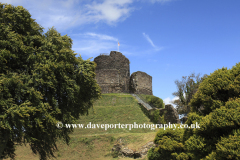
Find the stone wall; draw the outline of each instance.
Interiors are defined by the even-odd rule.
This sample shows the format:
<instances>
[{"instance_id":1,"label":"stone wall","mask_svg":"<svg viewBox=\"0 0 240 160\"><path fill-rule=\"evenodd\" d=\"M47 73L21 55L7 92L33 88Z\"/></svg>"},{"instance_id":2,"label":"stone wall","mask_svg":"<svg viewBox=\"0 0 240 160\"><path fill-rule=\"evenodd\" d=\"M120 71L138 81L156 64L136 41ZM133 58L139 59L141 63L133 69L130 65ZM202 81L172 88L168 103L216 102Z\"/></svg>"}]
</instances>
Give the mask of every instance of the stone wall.
<instances>
[{"instance_id":1,"label":"stone wall","mask_svg":"<svg viewBox=\"0 0 240 160\"><path fill-rule=\"evenodd\" d=\"M129 93L129 82L130 76L129 61L122 53L114 51L111 51L110 55L101 55L95 58L94 61L97 65L96 70L96 76L97 82L101 88L102 89L102 93Z\"/></svg>"},{"instance_id":2,"label":"stone wall","mask_svg":"<svg viewBox=\"0 0 240 160\"><path fill-rule=\"evenodd\" d=\"M133 93L138 94L142 94L153 95L152 92L152 77L146 73L144 72L139 71L132 73L132 74L130 78L130 92Z\"/></svg>"},{"instance_id":3,"label":"stone wall","mask_svg":"<svg viewBox=\"0 0 240 160\"><path fill-rule=\"evenodd\" d=\"M166 104L164 109L160 109L160 116L164 115L164 119L166 122L167 123L180 123L179 117L177 112L175 108L170 104ZM159 122L160 124L163 122Z\"/></svg>"}]
</instances>

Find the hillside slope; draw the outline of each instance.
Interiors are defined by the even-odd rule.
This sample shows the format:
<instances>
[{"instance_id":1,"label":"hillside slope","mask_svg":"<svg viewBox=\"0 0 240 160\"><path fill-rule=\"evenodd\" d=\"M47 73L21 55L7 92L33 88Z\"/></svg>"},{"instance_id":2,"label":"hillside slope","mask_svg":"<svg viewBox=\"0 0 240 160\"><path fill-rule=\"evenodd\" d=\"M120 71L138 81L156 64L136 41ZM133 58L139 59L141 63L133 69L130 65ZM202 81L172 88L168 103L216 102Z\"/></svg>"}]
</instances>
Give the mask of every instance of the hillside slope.
<instances>
[{"instance_id":1,"label":"hillside slope","mask_svg":"<svg viewBox=\"0 0 240 160\"><path fill-rule=\"evenodd\" d=\"M107 129L107 130L100 128L90 128L92 129L84 128L75 128L73 134L71 134L71 141L69 146L63 143L60 139L57 146L59 150L55 155L57 160L65 160L70 159L75 160L84 159L82 160L91 159L105 160L108 159L122 159L120 158L113 158L111 151L111 149L118 139L121 138L127 146L131 149L136 150L148 142L153 140L157 131L146 128L144 129L137 128L139 129L119 128ZM134 122L137 124L152 124L146 115L145 116L135 98L128 94L103 94L101 99L95 102L93 108L89 110L89 114L87 115L81 116L77 123L78 124L84 124L86 127L91 121L91 124L134 124ZM27 159L39 160L38 155L34 155L31 151L29 145L25 146L18 146L16 152L16 160ZM132 159L130 158L123 158L126 159Z\"/></svg>"}]
</instances>

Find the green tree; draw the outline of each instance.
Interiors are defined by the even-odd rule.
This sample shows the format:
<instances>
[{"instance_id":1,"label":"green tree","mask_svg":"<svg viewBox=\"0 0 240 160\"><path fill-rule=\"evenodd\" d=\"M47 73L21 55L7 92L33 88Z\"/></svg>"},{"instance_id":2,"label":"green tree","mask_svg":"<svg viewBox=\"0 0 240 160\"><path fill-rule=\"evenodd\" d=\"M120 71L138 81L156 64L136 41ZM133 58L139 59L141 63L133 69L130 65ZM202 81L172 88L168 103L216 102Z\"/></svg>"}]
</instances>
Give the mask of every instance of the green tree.
<instances>
[{"instance_id":1,"label":"green tree","mask_svg":"<svg viewBox=\"0 0 240 160\"><path fill-rule=\"evenodd\" d=\"M198 90L194 96L191 102L192 109L195 113L196 112L200 113L205 116L211 112L215 109L225 105L225 104L229 99L230 98L239 97L240 89L240 73L239 69L240 65L239 63L231 69L224 68L220 69L217 70L210 75L207 79L203 81Z\"/></svg>"},{"instance_id":2,"label":"green tree","mask_svg":"<svg viewBox=\"0 0 240 160\"><path fill-rule=\"evenodd\" d=\"M176 142L176 135L169 135L164 138L164 135L159 132L156 136L155 141L160 147L151 150L150 154L152 158L159 157L169 157L172 159L186 159L197 160L201 159L206 160L210 160L214 159L221 160L231 159L240 160L240 110L240 62L230 69L224 68L216 70L201 82L197 91L194 95L189 104L191 107L191 111L188 115L188 119L185 124L189 126L198 122L200 128L192 129L186 128L184 131L183 137ZM184 145L179 148L180 144ZM182 151L178 150L182 148Z\"/></svg>"},{"instance_id":3,"label":"green tree","mask_svg":"<svg viewBox=\"0 0 240 160\"><path fill-rule=\"evenodd\" d=\"M193 154L192 159L197 159L201 158L210 159L240 159L240 150L239 146L240 142L240 121L239 123L240 115L240 62L230 69L225 68L219 69L215 71L206 78L200 85L198 90L192 99L190 103L192 112L189 114L189 118L186 123L189 124L194 123L197 119L200 124L201 128L193 132L189 132L187 129L184 136L185 141L185 145L188 151ZM196 137L198 140L197 144L195 141ZM199 145L201 146L199 149Z\"/></svg>"},{"instance_id":4,"label":"green tree","mask_svg":"<svg viewBox=\"0 0 240 160\"><path fill-rule=\"evenodd\" d=\"M186 123L188 124L192 123L198 119L200 125L200 129L197 129L191 132L187 129L184 134L185 144L186 152L191 153L190 159L199 159L203 158L208 159L218 159L222 160L227 159L240 159L240 150L239 146L240 142L240 121L239 123L240 115L240 98L229 99L229 100L225 105L218 108L214 110L205 116L198 116L200 119L194 117L198 117L193 115L193 113L190 114L191 119L188 119Z\"/></svg>"},{"instance_id":5,"label":"green tree","mask_svg":"<svg viewBox=\"0 0 240 160\"><path fill-rule=\"evenodd\" d=\"M192 73L191 75L187 77L188 76L183 76L181 81L177 80L176 79L175 83L177 86L177 92L174 92L173 95L179 98L175 100L174 99L173 104L177 105L176 106L177 112L180 114L189 113L190 111L190 107L189 103L193 96L196 92L199 86L199 84L207 77L206 73L202 78L200 78L200 74L196 75L194 74L196 73Z\"/></svg>"},{"instance_id":6,"label":"green tree","mask_svg":"<svg viewBox=\"0 0 240 160\"><path fill-rule=\"evenodd\" d=\"M60 121L64 124L67 123L75 123L79 116L86 113L96 99L101 98L100 89L95 80L95 63L88 60L84 61L81 57L76 57L74 51L71 50L72 46L72 39L66 35L62 36L53 28L49 29L43 36L43 28L32 19L30 13L21 6L15 7L11 5L0 3L0 159L9 157L14 158L15 144L24 144L28 143L35 154L39 153L41 159L45 159L52 156L57 149L56 143L57 139L62 138L68 143L70 138L69 134L74 130L65 128L58 129L55 124Z\"/></svg>"}]
</instances>

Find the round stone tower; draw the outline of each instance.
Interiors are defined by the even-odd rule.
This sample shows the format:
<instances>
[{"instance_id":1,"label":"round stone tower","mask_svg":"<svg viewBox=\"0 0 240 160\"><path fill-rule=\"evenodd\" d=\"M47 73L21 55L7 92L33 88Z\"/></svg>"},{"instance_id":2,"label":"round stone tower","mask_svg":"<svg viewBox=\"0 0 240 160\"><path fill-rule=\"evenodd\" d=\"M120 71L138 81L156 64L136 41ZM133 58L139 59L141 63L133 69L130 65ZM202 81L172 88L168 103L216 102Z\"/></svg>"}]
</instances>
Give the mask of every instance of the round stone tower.
<instances>
[{"instance_id":1,"label":"round stone tower","mask_svg":"<svg viewBox=\"0 0 240 160\"><path fill-rule=\"evenodd\" d=\"M102 93L129 93L130 70L129 67L129 59L124 56L121 52L114 51L110 51L110 55L101 55L95 58L94 61L97 65L96 70L96 79L102 90Z\"/></svg>"}]
</instances>

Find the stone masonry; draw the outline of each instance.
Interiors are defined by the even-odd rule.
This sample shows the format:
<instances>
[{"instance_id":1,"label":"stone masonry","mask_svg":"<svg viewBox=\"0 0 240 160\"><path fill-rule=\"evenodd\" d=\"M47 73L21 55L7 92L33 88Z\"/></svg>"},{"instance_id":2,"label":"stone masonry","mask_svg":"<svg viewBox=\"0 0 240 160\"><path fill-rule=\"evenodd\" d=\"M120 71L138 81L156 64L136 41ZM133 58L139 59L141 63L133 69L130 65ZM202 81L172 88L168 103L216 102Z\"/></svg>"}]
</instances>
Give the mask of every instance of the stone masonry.
<instances>
[{"instance_id":1,"label":"stone masonry","mask_svg":"<svg viewBox=\"0 0 240 160\"><path fill-rule=\"evenodd\" d=\"M132 73L132 74L130 78L130 91L133 93L139 94L143 94L152 95L152 77L144 72L139 71Z\"/></svg>"},{"instance_id":2,"label":"stone masonry","mask_svg":"<svg viewBox=\"0 0 240 160\"><path fill-rule=\"evenodd\" d=\"M129 59L124 56L121 52L114 51L110 51L110 55L100 55L94 59L94 61L97 65L96 70L96 78L97 82L101 88L102 89L102 93L126 93L147 94L152 95L152 77L144 72L140 72L140 71L135 72L130 76L130 63Z\"/></svg>"},{"instance_id":3,"label":"stone masonry","mask_svg":"<svg viewBox=\"0 0 240 160\"><path fill-rule=\"evenodd\" d=\"M162 116L164 113L164 119L166 123L170 123L169 122L173 124L174 123L180 123L179 117L177 112L175 108L170 104L166 104L164 109L160 109L160 115ZM159 122L160 124L163 122Z\"/></svg>"}]
</instances>

